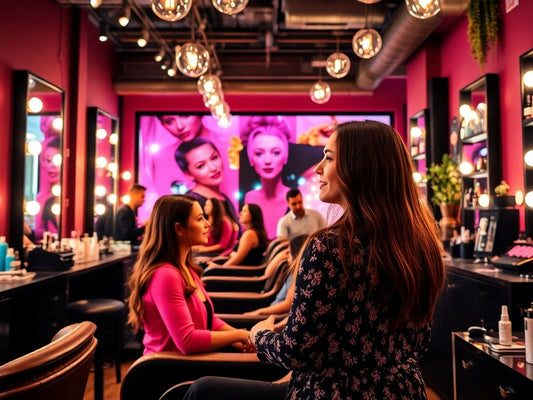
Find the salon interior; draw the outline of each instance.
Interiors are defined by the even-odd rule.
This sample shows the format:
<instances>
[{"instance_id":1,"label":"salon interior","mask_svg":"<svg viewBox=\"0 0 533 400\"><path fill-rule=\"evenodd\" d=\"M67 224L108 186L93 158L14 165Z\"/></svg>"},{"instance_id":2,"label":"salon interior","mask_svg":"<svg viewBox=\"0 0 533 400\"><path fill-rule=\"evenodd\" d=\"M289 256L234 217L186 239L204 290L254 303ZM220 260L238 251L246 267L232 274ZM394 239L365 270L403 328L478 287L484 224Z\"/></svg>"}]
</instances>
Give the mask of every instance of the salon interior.
<instances>
[{"instance_id":1,"label":"salon interior","mask_svg":"<svg viewBox=\"0 0 533 400\"><path fill-rule=\"evenodd\" d=\"M352 119L378 119L390 124L401 134L410 152L421 195L429 201L436 190L426 178L430 164L440 164L445 153L459 166L459 208L446 217L439 206L434 206L447 254L447 281L436 308L430 348L420 365L432 399L530 399L533 392L533 364L526 362L524 347L524 320L533 301L533 246L533 89L533 1L525 0L242 0L238 1L184 0L21 0L0 2L0 177L0 233L15 259L10 268L21 268L31 275L0 278L0 364L24 356L46 345L67 322L67 305L81 299L108 298L124 301L127 295L124 282L136 258L130 247L106 242L105 253L93 239L97 218L106 213L112 216L125 201L129 186L135 181L147 187L146 204L137 211L145 219L158 195L187 191L187 182L171 175L177 164L157 164L159 150L176 143L160 123L160 115L199 116L215 135L228 178L222 188L239 209L245 192L257 186L244 172L248 163L238 131L250 117L267 115L285 119L292 132L288 164L313 157L321 143L317 127ZM483 335L497 334L502 305L507 307L518 351L493 350ZM141 352L128 361L127 343L136 341L125 329L122 383L105 380L105 398L127 400L127 369ZM323 211L313 191L313 178L298 171L288 175L304 192L310 207ZM82 238L87 233L85 259L67 259L61 255L63 243ZM474 16L476 6L498 9L491 25ZM23 241L29 227L38 248L29 252ZM40 242L57 242L56 252L42 249ZM157 188L162 175L166 178L164 188ZM101 384L94 382L95 399ZM489 39L476 35L495 32Z\"/></svg>"}]
</instances>

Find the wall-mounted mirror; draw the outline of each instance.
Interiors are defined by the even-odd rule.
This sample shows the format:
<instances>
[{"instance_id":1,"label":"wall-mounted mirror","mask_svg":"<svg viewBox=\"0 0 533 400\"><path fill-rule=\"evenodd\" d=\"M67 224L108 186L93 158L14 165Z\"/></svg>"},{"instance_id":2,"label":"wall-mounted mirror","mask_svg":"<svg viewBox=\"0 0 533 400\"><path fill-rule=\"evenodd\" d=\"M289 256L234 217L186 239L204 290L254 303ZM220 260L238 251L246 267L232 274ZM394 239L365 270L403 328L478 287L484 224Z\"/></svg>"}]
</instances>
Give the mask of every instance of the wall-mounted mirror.
<instances>
[{"instance_id":1,"label":"wall-mounted mirror","mask_svg":"<svg viewBox=\"0 0 533 400\"><path fill-rule=\"evenodd\" d=\"M106 112L90 106L87 113L87 175L85 231L89 233L97 232L99 239L113 236L114 218L116 211L118 187L118 175L119 171L118 160L119 119Z\"/></svg>"},{"instance_id":2,"label":"wall-mounted mirror","mask_svg":"<svg viewBox=\"0 0 533 400\"><path fill-rule=\"evenodd\" d=\"M14 110L12 152L11 213L9 242L17 251L23 248L23 235L35 242L40 242L45 231L56 234L61 238L62 170L64 128L63 126L65 93L62 89L27 71L14 71Z\"/></svg>"}]
</instances>

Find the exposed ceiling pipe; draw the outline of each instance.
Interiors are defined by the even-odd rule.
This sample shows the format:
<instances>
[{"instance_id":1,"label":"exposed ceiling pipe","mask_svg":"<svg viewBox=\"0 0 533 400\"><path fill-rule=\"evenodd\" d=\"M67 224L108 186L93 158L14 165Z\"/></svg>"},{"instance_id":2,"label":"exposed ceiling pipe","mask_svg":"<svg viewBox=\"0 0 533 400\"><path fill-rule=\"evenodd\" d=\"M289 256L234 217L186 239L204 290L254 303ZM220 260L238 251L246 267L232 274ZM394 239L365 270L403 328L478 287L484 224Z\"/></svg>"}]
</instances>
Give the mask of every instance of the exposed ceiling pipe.
<instances>
[{"instance_id":1,"label":"exposed ceiling pipe","mask_svg":"<svg viewBox=\"0 0 533 400\"><path fill-rule=\"evenodd\" d=\"M413 54L416 50L439 25L444 17L455 16L461 15L468 7L469 0L443 0L441 12L435 17L423 20L414 17L409 14L404 4L394 14L390 24L386 30L382 35L383 39L383 45L379 53L374 58L362 60L359 63L357 75L355 81L357 88L364 90L373 90L380 84L383 79L395 71L409 56Z\"/></svg>"}]
</instances>

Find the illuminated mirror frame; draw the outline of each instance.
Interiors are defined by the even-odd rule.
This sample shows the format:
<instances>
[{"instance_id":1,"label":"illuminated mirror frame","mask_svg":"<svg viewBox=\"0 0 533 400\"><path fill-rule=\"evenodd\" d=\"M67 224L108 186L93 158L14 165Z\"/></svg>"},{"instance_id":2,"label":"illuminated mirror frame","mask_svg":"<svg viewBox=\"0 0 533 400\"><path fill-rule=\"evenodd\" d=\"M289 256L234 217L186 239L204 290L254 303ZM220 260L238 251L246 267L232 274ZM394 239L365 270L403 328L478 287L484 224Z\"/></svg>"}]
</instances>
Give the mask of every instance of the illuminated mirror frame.
<instances>
[{"instance_id":1,"label":"illuminated mirror frame","mask_svg":"<svg viewBox=\"0 0 533 400\"><path fill-rule=\"evenodd\" d=\"M91 233L97 230L100 240L104 235L109 237L113 235L114 219L117 209L118 200L119 152L119 119L112 115L96 107L89 107L87 113L87 159L85 213L85 232ZM101 215L96 212L102 207L106 207L105 213Z\"/></svg>"},{"instance_id":2,"label":"illuminated mirror frame","mask_svg":"<svg viewBox=\"0 0 533 400\"><path fill-rule=\"evenodd\" d=\"M31 91L35 89L39 93L60 94L58 117L64 122L65 96L64 90L26 70L14 71L13 100L13 123L11 173L10 223L9 244L22 255L25 211L24 210L26 178L29 171L26 171L26 146L28 127L28 116L40 113L30 114L28 110L28 102L30 98ZM59 130L59 154L63 155L64 131L64 123ZM62 213L57 217L58 237L61 237ZM59 183L63 184L63 163L61 163ZM63 205L63 190L59 195L59 204Z\"/></svg>"}]
</instances>

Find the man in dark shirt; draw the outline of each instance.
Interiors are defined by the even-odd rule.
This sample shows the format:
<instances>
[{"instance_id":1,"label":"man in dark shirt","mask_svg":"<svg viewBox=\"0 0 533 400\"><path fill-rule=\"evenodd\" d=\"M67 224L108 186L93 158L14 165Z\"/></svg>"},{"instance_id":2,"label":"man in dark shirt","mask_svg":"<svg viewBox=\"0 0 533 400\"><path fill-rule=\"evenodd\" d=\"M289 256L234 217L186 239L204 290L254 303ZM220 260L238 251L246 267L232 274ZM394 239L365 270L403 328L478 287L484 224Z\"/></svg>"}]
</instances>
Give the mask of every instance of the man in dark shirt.
<instances>
[{"instance_id":1,"label":"man in dark shirt","mask_svg":"<svg viewBox=\"0 0 533 400\"><path fill-rule=\"evenodd\" d=\"M137 209L144 203L146 188L139 184L135 183L130 186L128 193L130 198L129 202L121 207L117 212L115 226L114 239L124 241L130 240L132 246L136 246L140 244L141 240L140 236L144 233L146 222L140 227L137 225L136 214Z\"/></svg>"}]
</instances>

